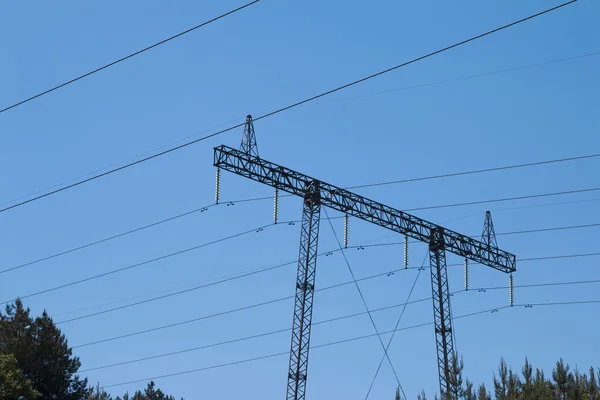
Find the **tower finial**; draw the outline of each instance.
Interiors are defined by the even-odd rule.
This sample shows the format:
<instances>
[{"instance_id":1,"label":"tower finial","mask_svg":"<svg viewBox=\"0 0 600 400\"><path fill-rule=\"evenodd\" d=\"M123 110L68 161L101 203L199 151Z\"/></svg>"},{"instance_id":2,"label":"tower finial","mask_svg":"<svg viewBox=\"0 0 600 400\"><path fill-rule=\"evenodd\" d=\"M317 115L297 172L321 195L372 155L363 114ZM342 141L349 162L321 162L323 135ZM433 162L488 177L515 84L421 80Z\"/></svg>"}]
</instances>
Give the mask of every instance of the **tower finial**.
<instances>
[{"instance_id":1,"label":"tower finial","mask_svg":"<svg viewBox=\"0 0 600 400\"><path fill-rule=\"evenodd\" d=\"M488 252L489 248L493 247L498 248L496 237L492 220L491 212L486 210L486 214L482 236L481 241L488 246Z\"/></svg>"},{"instance_id":2,"label":"tower finial","mask_svg":"<svg viewBox=\"0 0 600 400\"><path fill-rule=\"evenodd\" d=\"M255 157L259 157L258 150L252 117L249 113L246 118L246 122L244 127L244 131L241 144L241 151L247 154Z\"/></svg>"}]
</instances>

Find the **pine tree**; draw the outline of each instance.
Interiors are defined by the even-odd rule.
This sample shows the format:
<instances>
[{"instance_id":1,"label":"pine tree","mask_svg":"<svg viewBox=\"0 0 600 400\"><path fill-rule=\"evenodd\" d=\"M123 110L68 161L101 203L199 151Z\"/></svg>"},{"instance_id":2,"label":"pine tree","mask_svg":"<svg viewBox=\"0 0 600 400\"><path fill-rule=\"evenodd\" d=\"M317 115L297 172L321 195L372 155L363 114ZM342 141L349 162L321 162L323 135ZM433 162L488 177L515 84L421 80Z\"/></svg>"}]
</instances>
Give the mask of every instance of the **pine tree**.
<instances>
[{"instance_id":1,"label":"pine tree","mask_svg":"<svg viewBox=\"0 0 600 400\"><path fill-rule=\"evenodd\" d=\"M87 400L112 400L112 398L109 393L108 393L103 389L101 389L99 384L98 383L96 387L91 389L88 395Z\"/></svg>"},{"instance_id":2,"label":"pine tree","mask_svg":"<svg viewBox=\"0 0 600 400\"><path fill-rule=\"evenodd\" d=\"M598 380L600 369L589 368L589 376L576 368L572 373L569 366L562 359L557 362L551 373L551 379L547 378L542 370L536 369L534 375L532 366L526 357L525 363L521 370L522 377L512 371L502 358L497 373L493 374L494 394L493 398L484 385L477 386L468 379L464 379L463 385L463 365L462 360L453 367L451 380L458 385L451 398L465 400L596 400L600 400L600 386ZM419 400L426 400L425 392L421 391L417 398Z\"/></svg>"},{"instance_id":3,"label":"pine tree","mask_svg":"<svg viewBox=\"0 0 600 400\"><path fill-rule=\"evenodd\" d=\"M491 395L487 390L485 386L485 384L481 384L478 389L477 396L477 400L491 400Z\"/></svg>"},{"instance_id":4,"label":"pine tree","mask_svg":"<svg viewBox=\"0 0 600 400\"><path fill-rule=\"evenodd\" d=\"M33 389L31 381L25 378L21 370L19 369L17 361L13 355L0 355L0 400L13 400L17 399L24 400L33 400L40 399L41 394Z\"/></svg>"},{"instance_id":5,"label":"pine tree","mask_svg":"<svg viewBox=\"0 0 600 400\"><path fill-rule=\"evenodd\" d=\"M401 397L400 390L399 386L396 391L395 400L402 400Z\"/></svg>"},{"instance_id":6,"label":"pine tree","mask_svg":"<svg viewBox=\"0 0 600 400\"><path fill-rule=\"evenodd\" d=\"M123 400L130 400L128 399L135 400L176 400L174 396L166 395L159 389L155 388L155 382L151 381L143 392L141 391L136 391L132 397L130 398L128 394L124 394ZM118 396L115 400L121 400Z\"/></svg>"},{"instance_id":7,"label":"pine tree","mask_svg":"<svg viewBox=\"0 0 600 400\"><path fill-rule=\"evenodd\" d=\"M17 300L15 304L6 306L6 315L0 314L0 354L13 354L24 376L31 381L34 389L41 393L44 400L85 400L88 394L87 379L80 379L76 373L81 365L79 359L73 356L65 337L44 310L43 316L32 320L29 309L25 309L21 301Z\"/></svg>"},{"instance_id":8,"label":"pine tree","mask_svg":"<svg viewBox=\"0 0 600 400\"><path fill-rule=\"evenodd\" d=\"M522 373L524 380L522 386L522 390L523 398L527 400L528 399L533 399L534 381L533 372L533 368L529 362L527 358L525 358L525 364L522 369Z\"/></svg>"},{"instance_id":9,"label":"pine tree","mask_svg":"<svg viewBox=\"0 0 600 400\"><path fill-rule=\"evenodd\" d=\"M497 400L508 400L508 368L503 358L501 358L500 364L498 370L499 377L497 378L495 373L493 377L494 390L495 396Z\"/></svg>"},{"instance_id":10,"label":"pine tree","mask_svg":"<svg viewBox=\"0 0 600 400\"><path fill-rule=\"evenodd\" d=\"M558 399L565 400L569 382L569 366L564 364L562 358L557 362L556 366L552 372L552 377L555 383L555 388Z\"/></svg>"}]
</instances>

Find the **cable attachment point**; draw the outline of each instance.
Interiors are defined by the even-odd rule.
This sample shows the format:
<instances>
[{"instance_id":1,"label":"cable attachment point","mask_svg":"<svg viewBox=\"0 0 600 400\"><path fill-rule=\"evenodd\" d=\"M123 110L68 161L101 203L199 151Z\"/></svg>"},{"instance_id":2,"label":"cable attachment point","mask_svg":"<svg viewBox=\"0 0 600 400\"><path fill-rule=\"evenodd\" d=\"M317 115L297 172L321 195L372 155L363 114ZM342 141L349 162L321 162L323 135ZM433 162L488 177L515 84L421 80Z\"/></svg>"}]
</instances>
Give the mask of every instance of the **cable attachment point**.
<instances>
[{"instance_id":1,"label":"cable attachment point","mask_svg":"<svg viewBox=\"0 0 600 400\"><path fill-rule=\"evenodd\" d=\"M465 290L468 291L469 289L469 261L466 257L465 259L464 263L465 273L464 271L465 286Z\"/></svg>"},{"instance_id":2,"label":"cable attachment point","mask_svg":"<svg viewBox=\"0 0 600 400\"><path fill-rule=\"evenodd\" d=\"M215 196L215 200L216 204L219 204L220 199L220 195L221 175L221 171L219 167L217 167L216 172L216 181Z\"/></svg>"},{"instance_id":3,"label":"cable attachment point","mask_svg":"<svg viewBox=\"0 0 600 400\"><path fill-rule=\"evenodd\" d=\"M347 248L349 243L349 216L346 214L344 217L344 247Z\"/></svg>"},{"instance_id":4,"label":"cable attachment point","mask_svg":"<svg viewBox=\"0 0 600 400\"><path fill-rule=\"evenodd\" d=\"M279 192L277 188L276 188L274 192L274 224L277 224L278 220L278 210Z\"/></svg>"}]
</instances>

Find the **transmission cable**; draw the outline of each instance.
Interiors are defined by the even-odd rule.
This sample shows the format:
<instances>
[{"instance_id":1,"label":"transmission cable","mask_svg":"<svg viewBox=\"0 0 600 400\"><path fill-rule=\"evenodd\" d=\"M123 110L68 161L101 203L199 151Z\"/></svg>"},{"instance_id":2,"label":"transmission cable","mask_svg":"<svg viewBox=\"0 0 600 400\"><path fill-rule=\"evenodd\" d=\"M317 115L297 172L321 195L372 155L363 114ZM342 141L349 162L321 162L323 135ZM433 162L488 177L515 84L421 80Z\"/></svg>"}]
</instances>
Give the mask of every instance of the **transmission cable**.
<instances>
[{"instance_id":1,"label":"transmission cable","mask_svg":"<svg viewBox=\"0 0 600 400\"><path fill-rule=\"evenodd\" d=\"M136 336L156 331L184 325L202 320L211 319L219 316L226 315L264 306L292 299L295 297L293 296L288 296L270 300L220 312L178 322L166 325L162 325L157 327L108 338L84 344L73 346L73 348L80 348L121 339L129 337ZM317 292L325 291L344 286L349 285L354 283L354 281L348 281L314 290ZM367 280L386 275L390 275L390 272L386 272L359 279L357 280L360 281ZM396 307L397 306L389 306L374 310L374 312ZM353 316L363 315L364 313L353 314ZM56 323L59 324L68 322L70 321L63 321ZM429 299L415 301L414 303L422 301ZM86 318L87 316L82 317Z\"/></svg>"},{"instance_id":2,"label":"transmission cable","mask_svg":"<svg viewBox=\"0 0 600 400\"><path fill-rule=\"evenodd\" d=\"M600 191L600 187L593 187L587 188L555 192L541 193L529 195L517 196L510 197L481 200L470 202L451 203L447 204L410 208L402 208L403 212L418 211L446 208L461 207L474 205L521 200L565 195ZM250 202L272 200L272 196L261 197L232 201L232 203L237 202ZM278 197L292 197L297 195L285 194ZM365 185L361 186L355 186L352 188L362 187L366 187L369 185ZM334 219L344 217L331 217ZM394 181L395 184L398 181Z\"/></svg>"},{"instance_id":3,"label":"transmission cable","mask_svg":"<svg viewBox=\"0 0 600 400\"><path fill-rule=\"evenodd\" d=\"M0 114L24 104L62 88L115 65L120 63L175 39L226 17L244 9L259 2L261 0L254 0L237 8L220 15L184 31L137 51L119 59L102 66L77 77L32 96L0 110Z\"/></svg>"},{"instance_id":4,"label":"transmission cable","mask_svg":"<svg viewBox=\"0 0 600 400\"><path fill-rule=\"evenodd\" d=\"M514 235L527 234L549 232L559 231L563 230L582 229L596 227L600 227L600 223L595 223L591 224L587 224L564 226L534 229L496 233L496 236L503 236ZM349 248L356 248L360 247L364 248L373 247L392 246L399 245L404 245L404 242L387 242L385 243L365 244L361 245L349 246ZM408 242L410 244L418 244L423 242L417 240L413 240ZM470 237L474 237L478 235L470 235ZM397 236L395 235L389 235L392 236Z\"/></svg>"},{"instance_id":5,"label":"transmission cable","mask_svg":"<svg viewBox=\"0 0 600 400\"><path fill-rule=\"evenodd\" d=\"M208 242L155 258L127 266L75 281L26 295L17 297L20 299L31 298L43 294L55 291L80 284L118 273L135 268L182 254L205 247L229 240L255 232L259 232L277 224L270 224L248 230L225 237ZM16 299L4 301L0 304L7 304L16 300Z\"/></svg>"},{"instance_id":6,"label":"transmission cable","mask_svg":"<svg viewBox=\"0 0 600 400\"><path fill-rule=\"evenodd\" d=\"M286 262L227 277L210 282L190 287L171 293L111 308L104 310L75 317L57 322L57 324L62 324L89 318L140 305L164 299L195 291L251 276L281 268L287 266L296 264L297 260ZM581 257L594 256L600 255L600 253L588 253L586 254L564 255L556 256L538 257L527 259L519 259L518 262L536 261L540 260ZM402 270L413 269L424 270L423 265L420 267L410 267L393 270L363 278L358 279L357 281L367 280L385 275L390 275ZM317 256L327 256L339 251L339 248L318 254ZM462 266L462 264L448 264L447 267ZM342 285L346 285L353 282L348 282L330 287L328 289ZM353 246L348 248L363 248L370 245L363 246ZM143 298L152 294L142 296Z\"/></svg>"},{"instance_id":7,"label":"transmission cable","mask_svg":"<svg viewBox=\"0 0 600 400\"><path fill-rule=\"evenodd\" d=\"M577 2L579 0L572 0L510 23L448 46L442 48L413 59L343 85L270 112L262 115L253 120L256 121L267 118L272 116L334 93L396 70L439 54L474 41L519 24L530 20ZM79 181L74 183L20 202L4 208L0 209L0 213L10 210L83 184L131 167L153 159L162 156L227 132L245 125L245 122L243 122L202 137L195 139L143 158Z\"/></svg>"},{"instance_id":8,"label":"transmission cable","mask_svg":"<svg viewBox=\"0 0 600 400\"><path fill-rule=\"evenodd\" d=\"M168 258L194 250L235 238L254 232L259 232L269 227L283 224L269 224L263 226L242 232L189 248L131 265L86 278L61 285L19 297L21 299L28 298L55 291L100 278L154 262ZM598 256L600 253L585 253L581 254L563 255L518 259L519 262L528 261L581 257ZM387 243L385 244L380 244L356 246L357 249L363 249L367 247L373 247L388 246L393 244ZM4 305L17 300L13 299L0 303ZM114 308L116 310L133 306L133 305ZM137 303L135 305L149 302L154 300L150 300ZM96 315L102 314L110 311L94 313ZM455 266L463 264L448 264L448 266ZM170 295L164 296L164 298L172 296ZM187 292L192 290L181 291Z\"/></svg>"},{"instance_id":9,"label":"transmission cable","mask_svg":"<svg viewBox=\"0 0 600 400\"><path fill-rule=\"evenodd\" d=\"M293 299L295 296L288 296L223 311L173 323L120 335L72 346L72 349L92 346L158 331L218 317L261 307ZM542 287L548 286L575 285L600 283L600 279L593 281L578 281L534 284L518 286L523 288ZM403 303L386 306L370 310L373 313L431 300L431 297L408 301ZM358 317L366 314L366 311L312 323L316 325L348 318ZM315 290L318 292L325 291L344 286L351 285L354 281L348 281ZM462 290L450 294L485 292L486 288L474 288L470 291ZM358 279L360 281L371 279L385 275L390 275L389 272ZM407 271L404 267L391 272Z\"/></svg>"},{"instance_id":10,"label":"transmission cable","mask_svg":"<svg viewBox=\"0 0 600 400\"><path fill-rule=\"evenodd\" d=\"M424 265L427 258L427 254L426 254L421 264L421 268L419 268L406 300L400 314L398 318L391 336L388 342L386 349L386 353L388 351L394 337L396 331L400 323L405 312L406 308L410 301L410 299L415 288L422 271L424 270ZM377 368L366 395L364 400L367 400L371 392L381 368L383 361L382 357ZM408 399L405 394L405 400L409 400Z\"/></svg>"},{"instance_id":11,"label":"transmission cable","mask_svg":"<svg viewBox=\"0 0 600 400\"><path fill-rule=\"evenodd\" d=\"M386 347L383 341L373 318L370 311L365 298L354 274L344 250L329 216L326 207L322 209L325 210L324 211L340 251L344 259L344 261L350 273L352 279L359 294L366 311L373 327L376 333L382 348L384 352L384 358L386 358L392 370L398 384L406 400L406 395L400 381L396 371L390 358Z\"/></svg>"},{"instance_id":12,"label":"transmission cable","mask_svg":"<svg viewBox=\"0 0 600 400\"><path fill-rule=\"evenodd\" d=\"M274 335L289 332L292 328L286 328L275 330L238 338L175 351L163 353L125 361L88 368L80 371L81 373L110 368L142 362L197 351L255 339ZM523 307L530 308L534 306L550 306L600 303L600 301L576 301L543 303L529 303L518 305L513 305L513 307ZM343 319L352 318L366 314L366 312L359 312L361 313L352 314L320 321L313 323L313 325L318 325L332 322ZM431 325L431 323L423 323L406 327L400 328L396 326L393 330L386 332L380 334L394 334L398 332ZM460 319L498 310L504 307L494 308L467 314L455 317L454 319ZM431 298L427 298L411 302L413 303L431 300ZM375 334L364 336L359 338L368 338L376 336ZM402 304L391 306L389 308L402 306ZM372 310L370 312L376 312L382 309ZM311 347L311 349L320 347L318 345ZM503 308L508 308L511 306L507 306Z\"/></svg>"},{"instance_id":13,"label":"transmission cable","mask_svg":"<svg viewBox=\"0 0 600 400\"><path fill-rule=\"evenodd\" d=\"M365 188L396 184L436 179L453 177L469 175L514 169L551 164L581 160L600 157L600 154L592 154L588 155L557 159L526 163L490 168L473 170L460 172L420 177L398 180L352 186L345 189Z\"/></svg>"},{"instance_id":14,"label":"transmission cable","mask_svg":"<svg viewBox=\"0 0 600 400\"><path fill-rule=\"evenodd\" d=\"M144 382L193 373L247 363L253 362L265 359L289 355L289 352L282 352L263 356L216 365L179 372L158 376L103 386L106 388L121 386L135 383ZM515 309L521 307L529 308L530 304L521 304L523 305L505 306L484 310L458 316L453 319L462 319L484 314L492 313L496 313L501 310L510 309ZM377 336L377 334L371 334L358 337L312 346L311 349L315 349L371 338ZM534 304L537 306L554 306L569 305L592 304L599 304L600 300L589 300L591 301L568 302L540 303ZM433 322L424 323L397 329L397 331L403 331L428 326L433 324ZM388 334L394 332L393 331L381 332L381 334Z\"/></svg>"},{"instance_id":15,"label":"transmission cable","mask_svg":"<svg viewBox=\"0 0 600 400\"><path fill-rule=\"evenodd\" d=\"M103 243L137 232L171 221L200 212L206 211L210 208L218 205L216 203L198 208L158 221L136 228L114 235L98 240L67 250L63 251L28 262L11 267L0 271L1 274L33 265L42 262L62 256L87 248Z\"/></svg>"},{"instance_id":16,"label":"transmission cable","mask_svg":"<svg viewBox=\"0 0 600 400\"><path fill-rule=\"evenodd\" d=\"M595 56L600 55L600 52L593 52L575 56L545 61L514 67L491 71L484 72L472 75L464 76L426 83L381 91L368 93L359 95L341 98L331 100L317 103L315 104L325 104L374 96L378 95L415 89L443 84L477 78L494 75L537 67L569 61Z\"/></svg>"},{"instance_id":17,"label":"transmission cable","mask_svg":"<svg viewBox=\"0 0 600 400\"><path fill-rule=\"evenodd\" d=\"M401 88L338 99L313 104L323 104L381 94L431 86L451 82L475 78L540 66L579 59L594 56L600 55L600 51L576 56L546 61L517 67L487 72L474 75L466 76ZM99 172L143 156L189 139L200 134L203 134L213 129L208 129L198 134L191 135L171 143L153 149L121 161L90 172L82 176L48 187L36 191L4 203L0 203L0 206L12 203L22 199L66 184L75 180L81 179ZM244 119L246 115L230 120L213 128L217 128L234 122L239 119ZM480 171L487 172L499 170L492 167L492 169ZM416 180L437 179L435 176L430 178L421 178ZM563 161L572 161L570 157ZM530 165L539 165L537 162ZM465 175L463 172L456 175ZM392 184L384 182L383 185ZM373 186L380 186L377 183ZM582 158L590 158L585 156ZM409 182L414 180L410 179Z\"/></svg>"},{"instance_id":18,"label":"transmission cable","mask_svg":"<svg viewBox=\"0 0 600 400\"><path fill-rule=\"evenodd\" d=\"M28 262L17 265L0 271L1 274L26 267L32 265L71 253L99 244L115 239L168 222L200 212L204 212L210 208L218 205L212 204L203 207L197 208L169 217L165 219L136 228L83 245L63 251ZM417 208L405 209L404 211L412 211L430 209L458 207L476 204L480 204L519 200L523 199L545 197L587 192L600 190L600 188L588 188L575 190L514 197L493 199L464 203L454 203ZM583 225L551 228L528 231L523 231L500 233L496 235L509 235L538 232L568 229L578 229L599 226L600 224L587 224ZM219 204L233 205L239 203L267 200L271 200L272 196L228 201ZM343 218L343 216L335 216L330 219L338 219ZM301 222L298 220L288 221L294 223Z\"/></svg>"}]
</instances>

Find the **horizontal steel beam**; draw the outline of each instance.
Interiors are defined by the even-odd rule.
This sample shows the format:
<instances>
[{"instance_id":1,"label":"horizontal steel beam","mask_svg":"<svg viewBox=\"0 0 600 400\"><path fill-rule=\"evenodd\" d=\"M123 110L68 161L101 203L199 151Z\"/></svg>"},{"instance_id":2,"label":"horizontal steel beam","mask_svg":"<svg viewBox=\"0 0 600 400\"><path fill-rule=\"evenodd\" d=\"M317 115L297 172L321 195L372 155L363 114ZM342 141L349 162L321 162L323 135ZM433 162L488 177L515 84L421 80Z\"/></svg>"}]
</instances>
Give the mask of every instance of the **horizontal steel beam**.
<instances>
[{"instance_id":1,"label":"horizontal steel beam","mask_svg":"<svg viewBox=\"0 0 600 400\"><path fill-rule=\"evenodd\" d=\"M516 256L512 254L462 234L458 233L422 219L343 189L238 150L223 145L214 149L214 165L220 168L298 196L303 198L313 181L320 181L321 204L352 216L381 226L426 243L430 242L433 232L442 230L445 249L458 255L507 273L516 271Z\"/></svg>"}]
</instances>

